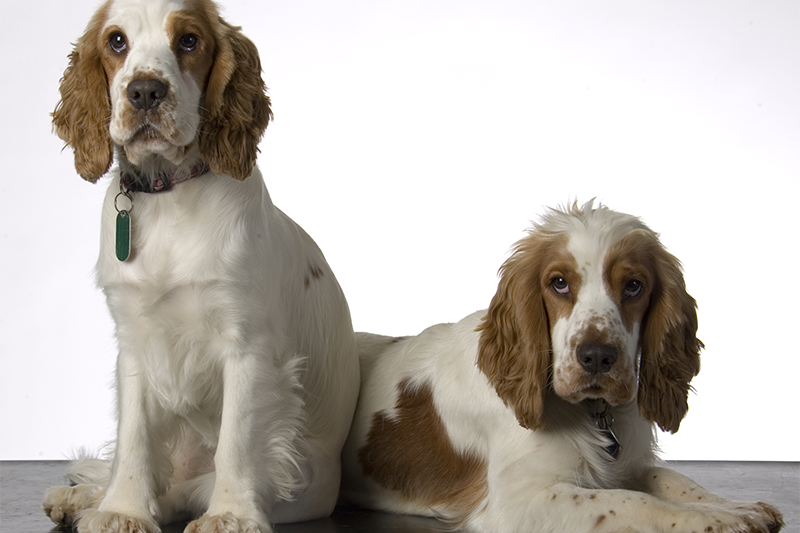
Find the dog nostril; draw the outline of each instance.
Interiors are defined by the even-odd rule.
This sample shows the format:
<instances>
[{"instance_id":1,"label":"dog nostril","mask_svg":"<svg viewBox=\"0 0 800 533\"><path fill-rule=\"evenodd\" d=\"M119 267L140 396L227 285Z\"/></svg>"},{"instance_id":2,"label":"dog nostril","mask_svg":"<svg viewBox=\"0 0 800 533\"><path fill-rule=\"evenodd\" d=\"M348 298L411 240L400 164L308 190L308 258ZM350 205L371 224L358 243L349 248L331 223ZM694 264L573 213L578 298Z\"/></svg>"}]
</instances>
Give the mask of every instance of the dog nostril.
<instances>
[{"instance_id":1,"label":"dog nostril","mask_svg":"<svg viewBox=\"0 0 800 533\"><path fill-rule=\"evenodd\" d=\"M162 82L155 79L138 79L133 81L127 86L126 93L127 97L133 107L136 109L147 111L156 107L161 103L166 96L167 92L167 86Z\"/></svg>"},{"instance_id":2,"label":"dog nostril","mask_svg":"<svg viewBox=\"0 0 800 533\"><path fill-rule=\"evenodd\" d=\"M576 355L579 362L585 371L592 374L603 373L610 371L617 359L618 353L616 347L605 344L591 343L587 342L578 346Z\"/></svg>"}]
</instances>

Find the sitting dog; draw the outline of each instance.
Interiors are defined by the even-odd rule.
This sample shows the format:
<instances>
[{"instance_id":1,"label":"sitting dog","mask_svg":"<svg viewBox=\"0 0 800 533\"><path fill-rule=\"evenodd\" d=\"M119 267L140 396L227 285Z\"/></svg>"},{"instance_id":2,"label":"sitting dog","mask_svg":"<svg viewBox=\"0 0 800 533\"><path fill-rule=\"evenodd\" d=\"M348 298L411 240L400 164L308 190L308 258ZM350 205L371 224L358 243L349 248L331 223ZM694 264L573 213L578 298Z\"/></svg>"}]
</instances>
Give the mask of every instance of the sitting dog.
<instances>
[{"instance_id":1,"label":"sitting dog","mask_svg":"<svg viewBox=\"0 0 800 533\"><path fill-rule=\"evenodd\" d=\"M221 19L210 0L109 0L97 11L75 47L60 86L61 100L53 115L54 131L74 149L76 170L93 183L116 162L102 210L101 244L96 276L115 321L119 352L116 373L118 430L111 462L81 461L68 474L75 486L50 488L44 499L44 510L56 524L77 523L80 532L158 532L160 523L196 517L187 532L269 532L273 523L326 517L336 504L340 479L340 454L355 408L360 383L356 345L346 300L326 260L310 236L272 204L256 162L259 141L272 115L256 48L241 32Z\"/></svg>"},{"instance_id":2,"label":"sitting dog","mask_svg":"<svg viewBox=\"0 0 800 533\"><path fill-rule=\"evenodd\" d=\"M473 531L502 533L657 532L776 532L783 526L780 512L769 504L728 501L707 491L687 477L656 464L654 424L675 433L686 412L690 380L698 373L701 344L697 337L696 301L687 293L679 262L663 248L656 234L636 218L591 203L548 212L516 246L502 268L498 289L488 310L475 313L457 323L432 326L415 337L394 338L358 333L362 373L362 389L352 430L344 450L343 498L360 506L394 512L434 516Z\"/></svg>"}]
</instances>

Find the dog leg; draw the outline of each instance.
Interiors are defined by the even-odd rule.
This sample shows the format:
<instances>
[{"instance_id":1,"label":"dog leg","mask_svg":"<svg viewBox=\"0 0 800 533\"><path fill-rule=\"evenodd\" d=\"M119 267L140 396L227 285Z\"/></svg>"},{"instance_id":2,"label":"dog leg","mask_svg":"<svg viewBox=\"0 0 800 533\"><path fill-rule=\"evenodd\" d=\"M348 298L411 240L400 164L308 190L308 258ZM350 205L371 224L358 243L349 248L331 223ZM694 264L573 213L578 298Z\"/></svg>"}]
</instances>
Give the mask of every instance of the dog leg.
<instances>
[{"instance_id":1,"label":"dog leg","mask_svg":"<svg viewBox=\"0 0 800 533\"><path fill-rule=\"evenodd\" d=\"M753 513L760 516L768 531L772 532L780 530L784 523L782 515L778 509L768 504L761 502L745 502L729 500L713 493L704 488L687 476L672 469L660 467L653 467L644 473L640 478L639 489L659 498L675 502L687 503L710 504L720 507L734 513Z\"/></svg>"},{"instance_id":2,"label":"dog leg","mask_svg":"<svg viewBox=\"0 0 800 533\"><path fill-rule=\"evenodd\" d=\"M713 503L686 503L669 501L644 492L617 489L609 490L588 489L565 483L543 484L536 490L522 490L503 498L497 498L476 520L479 530L499 532L536 531L541 533L566 531L602 533L617 533L621 531L635 531L639 533L702 532L727 533L772 533L780 530L780 526L767 523L762 515L752 509L727 509Z\"/></svg>"},{"instance_id":3,"label":"dog leg","mask_svg":"<svg viewBox=\"0 0 800 533\"><path fill-rule=\"evenodd\" d=\"M282 361L282 357L274 353L266 356L233 356L226 359L224 371L225 398L223 407L219 441L215 456L215 481L207 512L187 526L186 533L267 533L272 531L267 517L274 500L291 498L293 493L300 488L300 439L303 414L303 403L299 395L299 358L287 357L283 363L264 369L265 361Z\"/></svg>"},{"instance_id":4,"label":"dog leg","mask_svg":"<svg viewBox=\"0 0 800 533\"><path fill-rule=\"evenodd\" d=\"M136 356L121 350L117 364L118 409L119 413L117 441L110 482L105 496L97 508L85 511L79 518L79 532L84 533L97 533L109 531L155 533L160 532L158 525L158 508L155 496L160 489L166 490L166 479L156 479L163 477L157 470L158 455L159 451L153 448L160 445L149 432L154 430L152 421L148 421L148 409L142 373L136 363Z\"/></svg>"}]
</instances>

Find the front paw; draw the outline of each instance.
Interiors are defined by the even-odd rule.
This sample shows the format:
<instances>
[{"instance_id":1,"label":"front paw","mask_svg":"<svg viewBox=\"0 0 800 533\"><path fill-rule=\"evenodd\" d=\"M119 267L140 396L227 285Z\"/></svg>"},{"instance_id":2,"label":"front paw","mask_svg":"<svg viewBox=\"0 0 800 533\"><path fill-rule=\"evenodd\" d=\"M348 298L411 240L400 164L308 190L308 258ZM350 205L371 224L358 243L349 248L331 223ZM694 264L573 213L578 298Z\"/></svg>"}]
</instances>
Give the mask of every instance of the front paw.
<instances>
[{"instance_id":1,"label":"front paw","mask_svg":"<svg viewBox=\"0 0 800 533\"><path fill-rule=\"evenodd\" d=\"M77 520L78 516L86 510L98 507L105 493L100 485L80 484L72 487L63 486L50 488L46 491L42 504L45 514L56 524L60 526L72 526Z\"/></svg>"},{"instance_id":2,"label":"front paw","mask_svg":"<svg viewBox=\"0 0 800 533\"><path fill-rule=\"evenodd\" d=\"M778 533L783 527L785 525L782 513L775 507L769 504L762 502L756 502L754 503L746 503L740 504L739 508L746 511L754 512L761 517L766 528L769 533Z\"/></svg>"},{"instance_id":3,"label":"front paw","mask_svg":"<svg viewBox=\"0 0 800 533\"><path fill-rule=\"evenodd\" d=\"M78 527L78 533L162 533L156 522L151 518L145 518L128 516L114 512L102 511L91 509L84 512L79 516Z\"/></svg>"},{"instance_id":4,"label":"front paw","mask_svg":"<svg viewBox=\"0 0 800 533\"><path fill-rule=\"evenodd\" d=\"M230 513L226 513L221 515L211 515L205 514L198 519L191 522L183 533L272 533L272 529L266 521L247 518L239 518Z\"/></svg>"},{"instance_id":5,"label":"front paw","mask_svg":"<svg viewBox=\"0 0 800 533\"><path fill-rule=\"evenodd\" d=\"M711 509L704 514L699 524L693 524L692 530L696 530L717 533L776 533L781 530L784 524L782 515L775 507L761 502L756 503L732 502L734 506L728 505L722 508Z\"/></svg>"}]
</instances>

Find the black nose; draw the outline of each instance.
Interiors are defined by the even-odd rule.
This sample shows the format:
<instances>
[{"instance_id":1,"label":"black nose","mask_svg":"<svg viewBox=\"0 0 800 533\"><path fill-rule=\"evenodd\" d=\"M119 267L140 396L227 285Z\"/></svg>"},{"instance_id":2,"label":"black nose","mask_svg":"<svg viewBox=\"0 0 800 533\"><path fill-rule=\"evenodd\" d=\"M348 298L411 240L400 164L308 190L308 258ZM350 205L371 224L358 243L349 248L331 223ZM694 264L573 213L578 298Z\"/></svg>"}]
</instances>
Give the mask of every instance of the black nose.
<instances>
[{"instance_id":1,"label":"black nose","mask_svg":"<svg viewBox=\"0 0 800 533\"><path fill-rule=\"evenodd\" d=\"M618 353L617 348L610 345L587 342L577 347L577 359L586 372L593 374L604 373L608 372L613 366L617 359Z\"/></svg>"},{"instance_id":2,"label":"black nose","mask_svg":"<svg viewBox=\"0 0 800 533\"><path fill-rule=\"evenodd\" d=\"M155 79L136 79L129 83L126 91L128 99L134 108L145 111L156 108L164 99L167 93L167 86L162 82Z\"/></svg>"}]
</instances>

